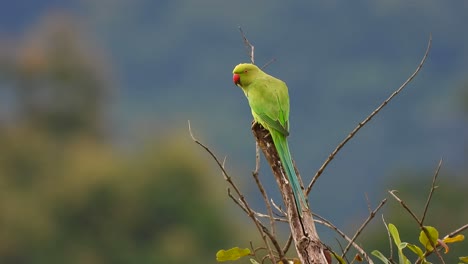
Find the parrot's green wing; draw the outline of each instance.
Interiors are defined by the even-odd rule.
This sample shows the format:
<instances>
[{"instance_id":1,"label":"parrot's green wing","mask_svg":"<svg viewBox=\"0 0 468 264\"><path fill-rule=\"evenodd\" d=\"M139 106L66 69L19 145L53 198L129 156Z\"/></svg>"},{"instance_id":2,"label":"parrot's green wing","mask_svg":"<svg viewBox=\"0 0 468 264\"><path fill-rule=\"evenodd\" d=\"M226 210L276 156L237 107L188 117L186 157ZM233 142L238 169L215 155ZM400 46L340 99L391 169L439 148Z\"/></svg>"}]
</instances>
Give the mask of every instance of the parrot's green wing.
<instances>
[{"instance_id":1,"label":"parrot's green wing","mask_svg":"<svg viewBox=\"0 0 468 264\"><path fill-rule=\"evenodd\" d=\"M249 90L247 95L249 99L249 104L252 110L255 120L268 129L273 129L284 135L286 138L289 134L289 125L288 121L289 115L289 98L286 85L283 81L270 76L265 76L267 77L259 78L249 86Z\"/></svg>"},{"instance_id":2,"label":"parrot's green wing","mask_svg":"<svg viewBox=\"0 0 468 264\"><path fill-rule=\"evenodd\" d=\"M286 121L286 126L283 126L278 120L274 120L270 118L267 114L263 113L257 113L258 116L270 127L276 130L286 137L289 135L289 132L286 127L287 127L287 123Z\"/></svg>"}]
</instances>

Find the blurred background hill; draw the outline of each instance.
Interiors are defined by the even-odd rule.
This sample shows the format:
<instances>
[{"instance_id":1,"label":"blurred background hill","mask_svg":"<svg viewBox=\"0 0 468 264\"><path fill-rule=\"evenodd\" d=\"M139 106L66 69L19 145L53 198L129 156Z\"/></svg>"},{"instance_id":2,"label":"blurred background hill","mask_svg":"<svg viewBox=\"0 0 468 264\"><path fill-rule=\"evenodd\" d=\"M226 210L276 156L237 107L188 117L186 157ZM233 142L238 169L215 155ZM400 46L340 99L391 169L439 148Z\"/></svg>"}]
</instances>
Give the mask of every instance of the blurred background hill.
<instances>
[{"instance_id":1,"label":"blurred background hill","mask_svg":"<svg viewBox=\"0 0 468 264\"><path fill-rule=\"evenodd\" d=\"M312 208L348 232L356 228L367 213L366 193L374 204L384 197L388 189L401 189L415 205L424 200L436 165L443 158L441 192L433 198L443 202L433 208L432 217L446 233L466 222L467 205L461 202L467 183L468 35L464 29L468 23L467 2L419 1L358 1L348 2L325 1L298 3L235 1L153 1L145 0L89 1L19 1L3 2L0 18L0 263L213 263L216 250L238 245L243 246L256 239L245 225L248 221L226 196L223 178L207 155L190 140L186 122L190 120L195 134L221 157L227 156L227 167L256 208L261 209L261 200L249 176L254 164L254 141L250 131L251 114L242 92L230 82L232 67L248 59L237 28L241 25L256 48L256 63L260 65L276 58L266 71L288 82L291 100L291 150L304 179L308 181L333 149L350 131L413 72L424 52L429 34L433 34L433 47L423 70L409 87L344 148L316 185L311 198ZM262 176L273 199L280 199L268 168L264 166ZM390 206L385 212L388 221L407 223L395 207ZM371 232L376 240L386 241L385 228L377 221ZM323 238L333 244L333 233L321 229Z\"/></svg>"}]
</instances>

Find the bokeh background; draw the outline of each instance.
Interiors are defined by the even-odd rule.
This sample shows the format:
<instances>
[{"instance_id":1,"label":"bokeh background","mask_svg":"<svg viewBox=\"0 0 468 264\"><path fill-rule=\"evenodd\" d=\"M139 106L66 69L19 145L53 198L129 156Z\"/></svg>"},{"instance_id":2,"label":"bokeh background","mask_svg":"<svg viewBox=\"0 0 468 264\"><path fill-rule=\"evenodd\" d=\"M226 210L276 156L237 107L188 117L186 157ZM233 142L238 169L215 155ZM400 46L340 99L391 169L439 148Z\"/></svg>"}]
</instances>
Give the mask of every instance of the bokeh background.
<instances>
[{"instance_id":1,"label":"bokeh background","mask_svg":"<svg viewBox=\"0 0 468 264\"><path fill-rule=\"evenodd\" d=\"M413 72L423 55L431 32L434 46L422 71L408 87L343 149L319 180L310 199L314 211L329 219L350 235L367 215L368 202L373 206L386 197L388 189L399 189L401 195L417 212L421 212L434 171L440 159L444 159L439 184L427 221L446 234L468 221L467 186L468 90L468 2L428 0L404 1L314 1L306 2L258 1L80 0L3 1L0 11L0 263L215 263L215 251L235 246L247 247L259 239L248 219L227 197L225 183L213 160L189 138L187 120L191 121L193 133L221 158L227 157L226 167L256 209L263 210L261 198L250 176L254 165L255 145L250 129L251 115L243 93L232 84L232 69L237 63L249 61L238 30L241 25L256 49L256 63L262 65L275 58L266 70L289 83L291 102L291 126L290 147L303 178L308 182L333 149L350 131ZM404 240L417 241L418 227L393 200L382 212L387 220L402 229ZM388 248L386 232L379 216L359 240L368 250ZM261 176L270 194L276 201L280 199L268 168L263 161ZM323 240L338 250L334 232L318 228ZM453 247L453 254L466 255L467 244Z\"/></svg>"}]
</instances>

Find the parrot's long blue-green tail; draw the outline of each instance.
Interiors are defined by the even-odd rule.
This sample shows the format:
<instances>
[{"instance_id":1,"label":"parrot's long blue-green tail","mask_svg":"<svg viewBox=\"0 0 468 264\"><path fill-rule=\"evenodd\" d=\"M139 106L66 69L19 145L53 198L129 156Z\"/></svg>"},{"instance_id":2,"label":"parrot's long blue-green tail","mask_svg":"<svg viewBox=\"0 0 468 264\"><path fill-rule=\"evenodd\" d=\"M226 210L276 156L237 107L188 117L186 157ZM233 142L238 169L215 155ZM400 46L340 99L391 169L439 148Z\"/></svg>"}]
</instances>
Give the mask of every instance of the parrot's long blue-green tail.
<instances>
[{"instance_id":1,"label":"parrot's long blue-green tail","mask_svg":"<svg viewBox=\"0 0 468 264\"><path fill-rule=\"evenodd\" d=\"M292 187L293 193L296 203L297 209L301 217L302 215L302 205L308 208L307 202L295 171L290 153L288 143L286 137L283 135L274 132L271 133L273 141L284 169L287 175L289 181Z\"/></svg>"}]
</instances>

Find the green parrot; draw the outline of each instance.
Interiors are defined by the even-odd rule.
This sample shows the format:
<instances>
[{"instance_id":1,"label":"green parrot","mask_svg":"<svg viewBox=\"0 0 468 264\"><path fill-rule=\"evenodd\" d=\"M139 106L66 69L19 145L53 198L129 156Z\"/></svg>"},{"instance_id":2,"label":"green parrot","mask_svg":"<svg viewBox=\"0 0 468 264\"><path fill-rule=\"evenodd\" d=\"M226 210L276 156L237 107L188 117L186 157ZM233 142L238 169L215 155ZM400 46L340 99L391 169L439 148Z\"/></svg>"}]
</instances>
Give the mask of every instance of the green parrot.
<instances>
[{"instance_id":1,"label":"green parrot","mask_svg":"<svg viewBox=\"0 0 468 264\"><path fill-rule=\"evenodd\" d=\"M272 138L288 180L291 184L297 208L302 217L302 212L301 208L308 208L307 202L298 180L293 164L288 145L287 138L289 134L289 112L290 108L289 101L288 89L285 83L281 80L267 74L255 65L247 63L243 63L236 66L233 71L233 82L242 89L248 100L254 120L268 130Z\"/></svg>"}]
</instances>

